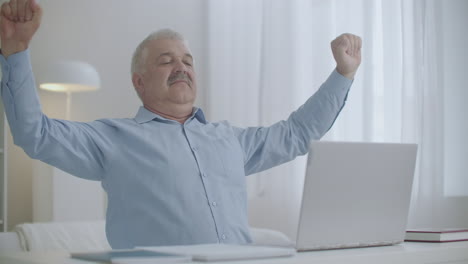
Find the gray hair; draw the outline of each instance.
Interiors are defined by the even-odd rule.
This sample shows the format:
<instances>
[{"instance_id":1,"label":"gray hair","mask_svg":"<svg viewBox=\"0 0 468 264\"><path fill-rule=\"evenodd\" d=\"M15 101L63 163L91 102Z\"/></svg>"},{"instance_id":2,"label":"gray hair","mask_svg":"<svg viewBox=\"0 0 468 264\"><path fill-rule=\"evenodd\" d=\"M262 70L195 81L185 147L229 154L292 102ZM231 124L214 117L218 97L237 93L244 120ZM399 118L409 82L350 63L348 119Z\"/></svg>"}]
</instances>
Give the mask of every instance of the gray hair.
<instances>
[{"instance_id":1,"label":"gray hair","mask_svg":"<svg viewBox=\"0 0 468 264\"><path fill-rule=\"evenodd\" d=\"M165 28L167 29L162 29L154 32L150 34L138 45L133 54L131 65L131 75L133 76L134 73L143 73L144 69L143 67L146 61L147 55L148 55L148 51L147 47L148 43L154 40L161 39L173 39L180 40L186 42L182 34L171 29Z\"/></svg>"}]
</instances>

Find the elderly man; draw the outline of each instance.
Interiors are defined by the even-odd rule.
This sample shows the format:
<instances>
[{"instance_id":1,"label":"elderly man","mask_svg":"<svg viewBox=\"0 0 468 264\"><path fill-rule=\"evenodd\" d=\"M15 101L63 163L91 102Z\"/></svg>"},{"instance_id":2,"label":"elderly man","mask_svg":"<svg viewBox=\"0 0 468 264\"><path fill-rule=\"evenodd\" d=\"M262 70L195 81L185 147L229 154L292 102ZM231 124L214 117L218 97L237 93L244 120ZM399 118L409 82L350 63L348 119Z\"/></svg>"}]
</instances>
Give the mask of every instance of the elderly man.
<instances>
[{"instance_id":1,"label":"elderly man","mask_svg":"<svg viewBox=\"0 0 468 264\"><path fill-rule=\"evenodd\" d=\"M331 44L337 66L328 79L313 96L287 119L269 127L237 128L226 122L212 123L206 120L201 109L193 106L198 91L192 55L181 35L170 30L162 30L151 35L138 46L133 57L131 70L133 84L143 104L134 118L120 119L104 119L86 123L50 119L41 112L30 63L28 45L40 23L42 12L40 6L33 0L12 0L1 7L1 30L2 54L0 58L3 75L1 86L2 97L15 144L23 148L30 157L41 160L79 177L100 181L108 196L106 231L109 242L113 248L127 248L138 246L210 243L251 243L248 225L245 176L279 165L307 152L309 141L321 138L331 126L343 106L354 75L360 63L361 38L348 34L340 35Z\"/></svg>"}]
</instances>

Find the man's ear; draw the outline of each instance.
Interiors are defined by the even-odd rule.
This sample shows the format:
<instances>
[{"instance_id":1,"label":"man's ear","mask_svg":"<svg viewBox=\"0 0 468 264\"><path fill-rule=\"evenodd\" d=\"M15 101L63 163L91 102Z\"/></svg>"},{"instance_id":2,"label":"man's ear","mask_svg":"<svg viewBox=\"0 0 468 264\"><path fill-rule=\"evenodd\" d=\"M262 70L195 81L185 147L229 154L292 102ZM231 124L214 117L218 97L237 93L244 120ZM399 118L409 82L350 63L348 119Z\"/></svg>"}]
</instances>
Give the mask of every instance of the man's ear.
<instances>
[{"instance_id":1,"label":"man's ear","mask_svg":"<svg viewBox=\"0 0 468 264\"><path fill-rule=\"evenodd\" d=\"M137 73L133 73L132 78L132 82L136 91L140 97L141 97L144 91L144 83L141 75Z\"/></svg>"}]
</instances>

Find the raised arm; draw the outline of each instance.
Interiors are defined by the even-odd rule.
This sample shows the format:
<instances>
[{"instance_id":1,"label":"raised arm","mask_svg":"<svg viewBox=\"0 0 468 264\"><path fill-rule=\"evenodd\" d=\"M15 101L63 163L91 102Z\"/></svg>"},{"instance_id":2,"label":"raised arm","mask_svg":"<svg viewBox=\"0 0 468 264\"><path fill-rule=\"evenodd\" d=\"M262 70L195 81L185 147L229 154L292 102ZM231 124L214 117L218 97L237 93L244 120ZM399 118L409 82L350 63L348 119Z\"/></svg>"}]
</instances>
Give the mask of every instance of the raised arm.
<instances>
[{"instance_id":1,"label":"raised arm","mask_svg":"<svg viewBox=\"0 0 468 264\"><path fill-rule=\"evenodd\" d=\"M343 34L331 42L332 52L337 64L336 69L322 85L318 91L308 99L304 105L290 115L288 119L277 123L269 127L254 127L245 129L233 128L235 133L244 152L245 175L256 173L294 159L296 156L306 154L310 140L318 140L330 129L344 105L353 79L361 61L361 39L357 36L350 34Z\"/></svg>"},{"instance_id":2,"label":"raised arm","mask_svg":"<svg viewBox=\"0 0 468 264\"><path fill-rule=\"evenodd\" d=\"M101 180L104 174L106 158L103 153L112 145L106 135L110 127L102 122L82 123L48 118L42 111L31 66L28 46L33 36L40 24L42 12L40 6L33 0L11 0L1 6L0 34L2 45L0 59L2 70L1 93L6 114L15 144L19 146L32 158L41 160L79 177L96 180Z\"/></svg>"}]
</instances>

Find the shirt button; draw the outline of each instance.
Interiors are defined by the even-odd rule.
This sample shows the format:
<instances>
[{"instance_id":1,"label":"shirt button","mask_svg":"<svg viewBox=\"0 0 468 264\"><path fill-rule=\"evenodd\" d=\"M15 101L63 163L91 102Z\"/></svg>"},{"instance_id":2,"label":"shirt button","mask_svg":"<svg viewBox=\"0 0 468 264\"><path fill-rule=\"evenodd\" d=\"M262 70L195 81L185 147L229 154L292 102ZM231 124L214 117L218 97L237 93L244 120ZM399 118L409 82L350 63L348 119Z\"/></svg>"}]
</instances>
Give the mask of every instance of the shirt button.
<instances>
[{"instance_id":1,"label":"shirt button","mask_svg":"<svg viewBox=\"0 0 468 264\"><path fill-rule=\"evenodd\" d=\"M225 234L221 234L223 235L221 236L222 240L225 240L227 238Z\"/></svg>"},{"instance_id":2,"label":"shirt button","mask_svg":"<svg viewBox=\"0 0 468 264\"><path fill-rule=\"evenodd\" d=\"M197 151L197 147L193 146L195 147L192 147L192 151L195 152Z\"/></svg>"},{"instance_id":3,"label":"shirt button","mask_svg":"<svg viewBox=\"0 0 468 264\"><path fill-rule=\"evenodd\" d=\"M213 201L211 204L212 204L212 206L216 207L217 205L217 203Z\"/></svg>"},{"instance_id":4,"label":"shirt button","mask_svg":"<svg viewBox=\"0 0 468 264\"><path fill-rule=\"evenodd\" d=\"M202 173L202 177L206 178L207 176L207 174L206 173Z\"/></svg>"}]
</instances>

